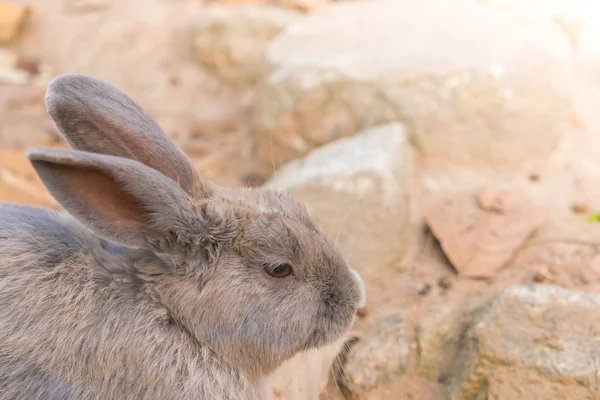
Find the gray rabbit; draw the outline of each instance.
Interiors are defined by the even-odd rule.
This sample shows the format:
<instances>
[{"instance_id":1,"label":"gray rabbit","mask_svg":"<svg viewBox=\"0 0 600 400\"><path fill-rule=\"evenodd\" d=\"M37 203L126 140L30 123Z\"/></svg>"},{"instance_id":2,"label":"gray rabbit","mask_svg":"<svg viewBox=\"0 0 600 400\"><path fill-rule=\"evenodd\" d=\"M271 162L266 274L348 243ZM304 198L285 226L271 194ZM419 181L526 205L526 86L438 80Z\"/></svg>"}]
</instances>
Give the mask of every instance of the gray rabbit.
<instances>
[{"instance_id":1,"label":"gray rabbit","mask_svg":"<svg viewBox=\"0 0 600 400\"><path fill-rule=\"evenodd\" d=\"M33 148L25 154L50 193L70 215L27 206L0 203L0 399L260 399L261 380L294 354L337 341L351 326L358 306L366 300L364 283L329 240L316 227L302 205L283 192L225 188L199 178L187 158L139 105L117 88L101 80L80 74L65 74L50 82L45 99L48 111L73 150Z\"/></svg>"}]
</instances>

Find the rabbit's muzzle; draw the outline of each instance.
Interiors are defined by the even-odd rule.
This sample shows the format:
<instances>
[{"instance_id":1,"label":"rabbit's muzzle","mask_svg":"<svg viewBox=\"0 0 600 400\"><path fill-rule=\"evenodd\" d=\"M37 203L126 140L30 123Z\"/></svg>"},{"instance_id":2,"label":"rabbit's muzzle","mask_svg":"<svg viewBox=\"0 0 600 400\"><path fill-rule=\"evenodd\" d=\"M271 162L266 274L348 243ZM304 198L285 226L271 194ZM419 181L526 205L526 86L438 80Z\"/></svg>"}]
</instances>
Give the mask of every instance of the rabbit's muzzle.
<instances>
[{"instance_id":1,"label":"rabbit's muzzle","mask_svg":"<svg viewBox=\"0 0 600 400\"><path fill-rule=\"evenodd\" d=\"M351 268L350 269L350 270L357 283L359 287L360 293L360 298L358 307L361 308L366 306L367 296L365 283L361 276L355 269Z\"/></svg>"}]
</instances>

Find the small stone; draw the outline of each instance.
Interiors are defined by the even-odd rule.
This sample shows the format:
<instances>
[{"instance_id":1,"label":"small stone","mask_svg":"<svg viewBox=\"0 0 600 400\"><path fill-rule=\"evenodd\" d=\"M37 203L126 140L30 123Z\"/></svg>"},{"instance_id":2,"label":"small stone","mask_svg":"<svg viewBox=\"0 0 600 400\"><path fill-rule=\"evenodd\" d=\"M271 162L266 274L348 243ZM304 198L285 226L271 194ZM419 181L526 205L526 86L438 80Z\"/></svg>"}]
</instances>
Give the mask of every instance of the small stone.
<instances>
[{"instance_id":1,"label":"small stone","mask_svg":"<svg viewBox=\"0 0 600 400\"><path fill-rule=\"evenodd\" d=\"M360 318L365 318L368 314L368 309L366 307L362 307L357 309L357 316Z\"/></svg>"},{"instance_id":2,"label":"small stone","mask_svg":"<svg viewBox=\"0 0 600 400\"><path fill-rule=\"evenodd\" d=\"M169 77L169 82L171 86L177 87L181 85L181 78L177 75L174 74Z\"/></svg>"},{"instance_id":3,"label":"small stone","mask_svg":"<svg viewBox=\"0 0 600 400\"><path fill-rule=\"evenodd\" d=\"M583 203L574 203L571 208L574 213L577 214L584 214L588 212L589 208L589 207L587 204Z\"/></svg>"},{"instance_id":4,"label":"small stone","mask_svg":"<svg viewBox=\"0 0 600 400\"><path fill-rule=\"evenodd\" d=\"M531 173L528 175L528 179L532 182L538 182L540 179L540 175L537 173Z\"/></svg>"},{"instance_id":5,"label":"small stone","mask_svg":"<svg viewBox=\"0 0 600 400\"><path fill-rule=\"evenodd\" d=\"M447 290L451 288L453 284L453 282L450 276L443 276L438 279L438 286L442 289Z\"/></svg>"},{"instance_id":6,"label":"small stone","mask_svg":"<svg viewBox=\"0 0 600 400\"><path fill-rule=\"evenodd\" d=\"M480 206L483 210L501 213L503 213L506 207L506 195L499 194L494 190L490 189L486 189L477 194L477 199Z\"/></svg>"},{"instance_id":7,"label":"small stone","mask_svg":"<svg viewBox=\"0 0 600 400\"><path fill-rule=\"evenodd\" d=\"M551 272L547 264L543 263L535 266L535 271L532 280L537 283L555 283L556 279L555 275Z\"/></svg>"},{"instance_id":8,"label":"small stone","mask_svg":"<svg viewBox=\"0 0 600 400\"><path fill-rule=\"evenodd\" d=\"M381 323L372 330L364 335L349 351L346 364L343 370L340 382L343 391L348 398L355 399L367 399L371 392L376 391L378 387L388 382L392 379L404 373L408 365L411 346L411 330L407 321L398 314L392 314L384 319Z\"/></svg>"},{"instance_id":9,"label":"small stone","mask_svg":"<svg viewBox=\"0 0 600 400\"><path fill-rule=\"evenodd\" d=\"M546 281L546 276L545 276L541 273L538 271L539 272L535 272L533 277L532 280L537 283L541 283Z\"/></svg>"},{"instance_id":10,"label":"small stone","mask_svg":"<svg viewBox=\"0 0 600 400\"><path fill-rule=\"evenodd\" d=\"M433 287L429 284L425 284L418 292L418 295L421 296L427 296L430 292L432 288Z\"/></svg>"}]
</instances>

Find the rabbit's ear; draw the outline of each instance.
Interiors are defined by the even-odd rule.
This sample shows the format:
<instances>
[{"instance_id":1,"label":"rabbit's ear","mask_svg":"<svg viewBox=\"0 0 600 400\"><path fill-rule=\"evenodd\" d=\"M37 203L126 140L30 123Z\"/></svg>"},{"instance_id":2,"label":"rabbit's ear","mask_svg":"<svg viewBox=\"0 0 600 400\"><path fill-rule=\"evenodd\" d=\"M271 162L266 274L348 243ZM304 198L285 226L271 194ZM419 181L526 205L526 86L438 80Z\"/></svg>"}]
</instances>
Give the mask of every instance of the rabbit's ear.
<instances>
[{"instance_id":1,"label":"rabbit's ear","mask_svg":"<svg viewBox=\"0 0 600 400\"><path fill-rule=\"evenodd\" d=\"M86 152L58 149L32 148L25 153L51 195L71 214L96 234L114 242L129 246L167 251L175 245L177 240L185 239L188 234L193 235L200 221L196 218L189 202L187 193L171 179L147 166L132 160Z\"/></svg>"},{"instance_id":2,"label":"rabbit's ear","mask_svg":"<svg viewBox=\"0 0 600 400\"><path fill-rule=\"evenodd\" d=\"M102 80L81 74L64 74L53 79L48 86L45 99L48 112L72 149L133 159L158 171L177 182L189 194L197 184L201 183L188 159L164 132L155 120L132 99L118 88Z\"/></svg>"}]
</instances>

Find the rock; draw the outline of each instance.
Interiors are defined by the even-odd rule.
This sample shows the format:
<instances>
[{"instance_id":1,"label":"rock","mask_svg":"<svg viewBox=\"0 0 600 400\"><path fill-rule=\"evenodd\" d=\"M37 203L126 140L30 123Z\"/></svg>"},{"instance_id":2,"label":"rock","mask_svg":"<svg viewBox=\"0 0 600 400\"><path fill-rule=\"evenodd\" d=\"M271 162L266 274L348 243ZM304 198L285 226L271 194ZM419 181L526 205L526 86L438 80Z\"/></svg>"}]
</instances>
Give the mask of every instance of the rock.
<instances>
[{"instance_id":1,"label":"rock","mask_svg":"<svg viewBox=\"0 0 600 400\"><path fill-rule=\"evenodd\" d=\"M533 270L532 281L538 283L552 283L557 284L557 277L554 268L550 268L547 264L543 262L539 262L532 265L531 269Z\"/></svg>"},{"instance_id":2,"label":"rock","mask_svg":"<svg viewBox=\"0 0 600 400\"><path fill-rule=\"evenodd\" d=\"M44 143L48 136L40 129L32 128L36 120L41 126L42 116L45 112L44 100L45 82L51 72L46 64L37 64L35 70L25 62L27 59L12 50L0 48L0 145L4 146L21 148Z\"/></svg>"},{"instance_id":3,"label":"rock","mask_svg":"<svg viewBox=\"0 0 600 400\"><path fill-rule=\"evenodd\" d=\"M18 37L24 26L28 21L32 11L31 5L27 4L14 3L8 0L0 0L0 45L14 41Z\"/></svg>"},{"instance_id":4,"label":"rock","mask_svg":"<svg viewBox=\"0 0 600 400\"><path fill-rule=\"evenodd\" d=\"M392 314L384 319L381 323L372 330L364 335L348 352L346 363L340 379L341 388L346 397L350 399L371 399L372 393L395 378L404 373L408 366L411 347L411 329L407 321L398 314Z\"/></svg>"},{"instance_id":5,"label":"rock","mask_svg":"<svg viewBox=\"0 0 600 400\"><path fill-rule=\"evenodd\" d=\"M589 210L589 206L587 205L588 204L576 202L578 203L573 203L571 207L573 213L578 214L584 214L588 212Z\"/></svg>"},{"instance_id":6,"label":"rock","mask_svg":"<svg viewBox=\"0 0 600 400\"><path fill-rule=\"evenodd\" d=\"M573 69L572 76L573 80L572 101L574 105L573 119L575 124L579 125L579 129L590 134L577 138L579 148L573 150L578 163L587 163L587 161L581 160L580 153L588 153L591 160L597 160L600 153L600 148L594 139L600 130L600 121L597 117L597 111L600 107L600 82L597 71L600 67L600 15L596 10L596 3L585 0L483 0L490 3L500 3L508 10L523 12L538 16L544 17L556 23L570 40L574 49L573 58ZM594 154L590 154L590 147L594 150Z\"/></svg>"},{"instance_id":7,"label":"rock","mask_svg":"<svg viewBox=\"0 0 600 400\"><path fill-rule=\"evenodd\" d=\"M303 12L311 12L320 8L329 3L332 0L208 0L204 2L207 3L240 4L267 4L284 7Z\"/></svg>"},{"instance_id":8,"label":"rock","mask_svg":"<svg viewBox=\"0 0 600 400\"><path fill-rule=\"evenodd\" d=\"M191 51L193 59L211 73L223 81L233 86L239 87L254 84L263 74L268 73L270 66L266 61L265 52L266 44L273 38L287 25L298 20L299 16L294 12L288 10L266 5L247 4L241 5L221 5L216 4L206 7L192 26L190 32Z\"/></svg>"},{"instance_id":9,"label":"rock","mask_svg":"<svg viewBox=\"0 0 600 400\"><path fill-rule=\"evenodd\" d=\"M443 290L448 290L452 288L453 282L452 278L449 276L445 275L445 276L440 277L437 282L439 287Z\"/></svg>"},{"instance_id":10,"label":"rock","mask_svg":"<svg viewBox=\"0 0 600 400\"><path fill-rule=\"evenodd\" d=\"M410 130L411 139L428 158L439 158L458 165L473 165L479 168L517 170L547 162L561 136L571 129L568 62L572 44L561 28L546 18L519 14L500 7L468 0L428 0L418 3L390 0L336 2L290 26L269 44L266 53L274 71L262 83L256 113L256 168L260 173L271 174L274 168L306 154L313 148L383 122L397 120L404 122Z\"/></svg>"},{"instance_id":11,"label":"rock","mask_svg":"<svg viewBox=\"0 0 600 400\"><path fill-rule=\"evenodd\" d=\"M507 263L511 260L523 243L546 222L546 213L541 209L531 204L528 198L517 191L487 189L478 194L477 203L473 195L468 192L442 198L427 210L425 217L428 226L439 241L444 252L459 275L472 278L491 278Z\"/></svg>"},{"instance_id":12,"label":"rock","mask_svg":"<svg viewBox=\"0 0 600 400\"><path fill-rule=\"evenodd\" d=\"M348 258L349 263L362 275L365 282L369 283L396 269L405 251L409 212L406 185L407 174L411 167L411 158L404 127L397 122L372 128L351 138L345 138L314 150L303 159L294 161L281 168L273 178L266 183L265 187L287 190L306 205L316 222Z\"/></svg>"},{"instance_id":13,"label":"rock","mask_svg":"<svg viewBox=\"0 0 600 400\"><path fill-rule=\"evenodd\" d=\"M538 0L482 0L487 3L492 4L496 4L510 10L524 12L545 17L552 20L560 26L565 32L571 41L574 47L578 49L589 46L595 50L599 49L597 44L589 42L594 39L597 42L598 32L599 32L597 27L598 17L595 11L594 4L586 0L554 0L550 1Z\"/></svg>"},{"instance_id":14,"label":"rock","mask_svg":"<svg viewBox=\"0 0 600 400\"><path fill-rule=\"evenodd\" d=\"M469 321L465 316L466 314L456 307L451 305L442 305L439 309L434 311L430 314L425 315L420 322L416 331L419 353L417 369L418 374L430 381L436 381L441 376L445 376L451 369L451 360L457 353L460 346L460 338L462 333L466 328Z\"/></svg>"},{"instance_id":15,"label":"rock","mask_svg":"<svg viewBox=\"0 0 600 400\"><path fill-rule=\"evenodd\" d=\"M460 358L450 382L450 399L455 400L493 399L510 400L526 397L533 399L594 399L600 395L598 365L600 361L600 296L548 285L512 286L502 292L473 320L465 339Z\"/></svg>"},{"instance_id":16,"label":"rock","mask_svg":"<svg viewBox=\"0 0 600 400\"><path fill-rule=\"evenodd\" d=\"M49 73L48 66L43 64L38 61L21 56L15 52L7 49L0 48L0 84L7 85L18 86L25 85L29 83L39 86L44 80L48 78Z\"/></svg>"},{"instance_id":17,"label":"rock","mask_svg":"<svg viewBox=\"0 0 600 400\"><path fill-rule=\"evenodd\" d=\"M14 52L0 48L0 84L9 85L23 85L27 83L29 76L27 72L18 68L18 56Z\"/></svg>"}]
</instances>

